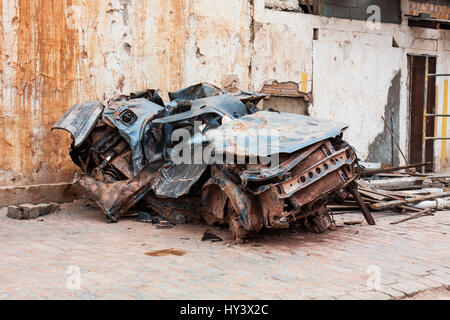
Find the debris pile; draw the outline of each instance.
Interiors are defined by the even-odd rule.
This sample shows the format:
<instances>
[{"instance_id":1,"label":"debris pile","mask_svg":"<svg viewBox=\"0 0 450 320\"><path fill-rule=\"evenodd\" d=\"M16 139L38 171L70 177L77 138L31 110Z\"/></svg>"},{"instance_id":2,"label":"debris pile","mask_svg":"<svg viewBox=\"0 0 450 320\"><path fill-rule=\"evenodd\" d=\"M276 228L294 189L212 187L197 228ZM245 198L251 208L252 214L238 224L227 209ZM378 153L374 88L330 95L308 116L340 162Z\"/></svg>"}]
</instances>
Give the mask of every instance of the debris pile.
<instances>
[{"instance_id":1,"label":"debris pile","mask_svg":"<svg viewBox=\"0 0 450 320\"><path fill-rule=\"evenodd\" d=\"M436 211L450 209L450 192L448 188L450 181L450 176L446 176L433 174L423 174L416 172L415 168L418 168L431 163L422 163L399 167L370 170L362 170L361 175L363 179L357 180L358 190L362 199L371 210L376 211L388 211L399 212L402 214L413 214L391 224L396 224L414 219L422 216L431 215ZM359 207L354 199L338 204L330 204L328 207L336 213L342 213L359 212Z\"/></svg>"},{"instance_id":2,"label":"debris pile","mask_svg":"<svg viewBox=\"0 0 450 320\"><path fill-rule=\"evenodd\" d=\"M327 204L332 200L344 201L352 194L369 223L375 224L357 189L357 158L353 149L342 138L342 133L346 128L345 124L303 116L262 109L261 103L265 95L245 92L230 93L204 82L169 94L170 102L164 103L157 90L147 90L126 96L122 95L112 99L104 105L96 100L76 105L66 112L53 129L62 129L71 133L73 140L70 151L73 162L80 167L82 172L77 181L89 194L103 211L109 222L117 222L120 217L138 212L138 219L147 222L157 222L161 228L201 219L210 224L228 225L235 239L240 242L248 233L267 228L287 228L295 224L301 224L315 232L322 232L333 226Z\"/></svg>"}]
</instances>

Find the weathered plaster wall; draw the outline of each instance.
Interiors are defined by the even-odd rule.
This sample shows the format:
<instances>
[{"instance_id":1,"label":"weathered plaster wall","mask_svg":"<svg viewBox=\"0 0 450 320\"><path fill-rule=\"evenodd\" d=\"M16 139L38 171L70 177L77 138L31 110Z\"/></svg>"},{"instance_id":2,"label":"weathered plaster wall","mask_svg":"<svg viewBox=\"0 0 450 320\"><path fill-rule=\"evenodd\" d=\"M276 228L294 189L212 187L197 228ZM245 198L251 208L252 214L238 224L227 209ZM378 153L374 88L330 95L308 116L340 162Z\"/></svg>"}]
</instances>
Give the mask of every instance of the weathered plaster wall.
<instances>
[{"instance_id":1,"label":"weathered plaster wall","mask_svg":"<svg viewBox=\"0 0 450 320\"><path fill-rule=\"evenodd\" d=\"M265 79L301 82L302 72L311 73L309 87L313 92L313 102L309 109L310 114L324 118L343 121L351 125L345 134L346 139L357 149L361 159L376 161L374 154L384 147L388 150L393 149L388 138L380 139L380 135L384 134L385 126L381 116L385 115L387 106L393 107L389 97L395 96L398 103L395 116L391 122L404 153L408 154L409 120L409 96L407 54L425 54L436 55L438 72L446 73L450 71L449 49L450 45L450 31L408 27L406 18L401 25L382 23L378 29L363 21L329 18L299 13L264 8L264 0L255 0L255 41L254 45L256 54L253 58L252 78L255 89L260 90ZM435 152L436 170L440 170L441 142L436 142ZM393 93L392 82L399 73L400 80ZM394 158L404 162L397 150ZM402 0L402 8L407 10L407 1ZM319 40L313 40L314 29ZM443 89L442 78L437 84ZM441 119L436 130L441 131ZM439 104L442 111L442 98Z\"/></svg>"},{"instance_id":2,"label":"weathered plaster wall","mask_svg":"<svg viewBox=\"0 0 450 320\"><path fill-rule=\"evenodd\" d=\"M188 17L186 22L188 31L186 47L186 55L183 68L184 85L191 85L199 82L206 81L222 87L233 86L233 81L235 86L248 89L250 82L249 66L251 62L252 50L251 42L252 34L251 26L252 14L251 1L247 0L221 1L193 0L189 4Z\"/></svg>"},{"instance_id":3,"label":"weathered plaster wall","mask_svg":"<svg viewBox=\"0 0 450 320\"><path fill-rule=\"evenodd\" d=\"M0 187L24 186L71 181L75 169L67 155L68 134L61 132L50 133L51 127L71 104L90 99L104 100L112 95L148 88L160 88L165 97L168 91L202 81L207 81L220 86L260 91L268 80L301 83L307 74L307 91L313 91L313 102L308 110L311 115L348 122L350 127L345 136L358 149L361 159L366 160L377 137L385 131L381 117L386 111L389 90L396 75L400 74L398 99L399 103L397 131L402 148L407 152L408 123L408 78L407 53L438 55L438 72L450 72L450 32L408 27L404 25L383 24L380 29L372 29L363 21L332 19L300 13L265 8L265 0L240 0L226 1L192 0L140 1L122 0L0 0ZM440 162L441 142L436 142L436 160ZM439 79L438 86L443 89L443 80ZM394 39L399 48L391 47ZM408 7L404 0L401 7ZM442 125L438 122L438 133ZM443 105L441 97L439 107Z\"/></svg>"},{"instance_id":4,"label":"weathered plaster wall","mask_svg":"<svg viewBox=\"0 0 450 320\"><path fill-rule=\"evenodd\" d=\"M72 104L89 99L104 99L114 94L150 87L160 88L164 92L178 88L183 84L184 64L186 41L186 1L173 0L163 1L97 0L93 1L71 0L1 0L0 5L1 22L0 99L0 186L16 186L63 182L71 181L75 169L66 153L70 140L67 134L60 132L51 133L50 128L56 121Z\"/></svg>"},{"instance_id":5,"label":"weathered plaster wall","mask_svg":"<svg viewBox=\"0 0 450 320\"><path fill-rule=\"evenodd\" d=\"M103 101L115 94L132 92L147 88L159 88L165 98L168 92L201 81L207 81L219 86L248 88L250 84L252 21L251 1L241 0L222 2L203 0L167 0L163 1L145 0L134 1L128 0L0 0L1 27L0 32L0 170L1 203L15 187L32 186L35 191L49 189L38 187L45 184L70 182L76 169L68 156L69 134L59 131L51 133L50 128L70 106L81 101L96 99Z\"/></svg>"}]
</instances>

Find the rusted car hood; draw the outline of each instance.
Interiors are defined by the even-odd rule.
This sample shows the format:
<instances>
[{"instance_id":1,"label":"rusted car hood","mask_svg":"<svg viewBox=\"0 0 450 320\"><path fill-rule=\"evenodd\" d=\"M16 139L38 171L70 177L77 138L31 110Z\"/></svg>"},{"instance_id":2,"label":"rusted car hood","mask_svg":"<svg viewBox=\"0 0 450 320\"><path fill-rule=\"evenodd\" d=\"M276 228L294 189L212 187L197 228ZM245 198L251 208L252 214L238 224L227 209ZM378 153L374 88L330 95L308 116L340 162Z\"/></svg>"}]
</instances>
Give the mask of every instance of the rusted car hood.
<instances>
[{"instance_id":1,"label":"rusted car hood","mask_svg":"<svg viewBox=\"0 0 450 320\"><path fill-rule=\"evenodd\" d=\"M348 127L346 124L307 116L285 113L266 111L262 111L236 119L225 121L220 127L207 131L206 135L208 139L214 146L216 152L229 153L239 156L269 156L280 153L291 153L319 142L340 135L342 131Z\"/></svg>"}]
</instances>

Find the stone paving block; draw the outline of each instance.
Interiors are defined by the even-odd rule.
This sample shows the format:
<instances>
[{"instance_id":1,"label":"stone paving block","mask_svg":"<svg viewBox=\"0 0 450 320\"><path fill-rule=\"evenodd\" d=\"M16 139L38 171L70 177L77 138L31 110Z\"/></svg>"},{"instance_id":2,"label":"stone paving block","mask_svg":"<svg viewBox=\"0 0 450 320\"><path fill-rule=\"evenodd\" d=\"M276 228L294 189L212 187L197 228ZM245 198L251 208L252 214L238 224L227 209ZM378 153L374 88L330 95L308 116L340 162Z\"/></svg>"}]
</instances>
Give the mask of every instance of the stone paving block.
<instances>
[{"instance_id":1,"label":"stone paving block","mask_svg":"<svg viewBox=\"0 0 450 320\"><path fill-rule=\"evenodd\" d=\"M431 280L435 282L437 282L446 287L450 287L450 279L448 278L444 278L432 273L428 276L423 277L423 279L427 279Z\"/></svg>"},{"instance_id":2,"label":"stone paving block","mask_svg":"<svg viewBox=\"0 0 450 320\"><path fill-rule=\"evenodd\" d=\"M424 290L430 289L430 288L423 284L416 281L403 281L405 282L400 282L389 286L395 290L402 292L407 295L410 296L414 295Z\"/></svg>"},{"instance_id":3,"label":"stone paving block","mask_svg":"<svg viewBox=\"0 0 450 320\"><path fill-rule=\"evenodd\" d=\"M433 289L438 288L443 286L444 285L436 281L431 280L430 278L421 277L417 279L417 282L421 283L427 286L428 287Z\"/></svg>"},{"instance_id":4,"label":"stone paving block","mask_svg":"<svg viewBox=\"0 0 450 320\"><path fill-rule=\"evenodd\" d=\"M380 292L370 291L351 291L349 294L356 297L357 298L363 300L386 300L390 299L390 296L386 294Z\"/></svg>"},{"instance_id":5,"label":"stone paving block","mask_svg":"<svg viewBox=\"0 0 450 320\"><path fill-rule=\"evenodd\" d=\"M393 298L397 299L401 298L405 296L405 294L399 291L393 289L388 286L381 286L381 288L375 290L375 291L383 293L388 295L392 297Z\"/></svg>"},{"instance_id":6,"label":"stone paving block","mask_svg":"<svg viewBox=\"0 0 450 320\"><path fill-rule=\"evenodd\" d=\"M356 296L348 295L345 295L338 297L337 300L359 300L359 298L354 297Z\"/></svg>"}]
</instances>

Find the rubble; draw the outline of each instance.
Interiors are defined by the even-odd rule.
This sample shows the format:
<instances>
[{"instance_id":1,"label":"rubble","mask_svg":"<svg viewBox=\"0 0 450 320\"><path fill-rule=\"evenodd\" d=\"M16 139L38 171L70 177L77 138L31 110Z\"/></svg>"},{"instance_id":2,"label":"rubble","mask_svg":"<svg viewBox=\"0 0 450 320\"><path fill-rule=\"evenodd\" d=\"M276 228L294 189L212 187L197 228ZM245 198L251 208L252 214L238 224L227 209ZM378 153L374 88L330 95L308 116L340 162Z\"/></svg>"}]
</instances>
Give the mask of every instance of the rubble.
<instances>
[{"instance_id":1,"label":"rubble","mask_svg":"<svg viewBox=\"0 0 450 320\"><path fill-rule=\"evenodd\" d=\"M264 94L236 91L232 94L207 83L201 83L169 94L170 101L165 104L157 90L147 90L126 96L113 97L105 106L93 101L76 105L69 109L53 128L69 131L74 139L69 153L74 163L83 171L77 178L77 183L82 186L103 211L109 222L115 222L133 210L154 212L168 221L158 223L161 228L169 227L173 224L203 220L210 224L228 225L235 239L239 242L249 233L271 228L288 228L295 224L301 224L318 233L333 227L330 212L326 206L333 199L341 202L351 195L359 199L358 186L357 158L353 149L342 138L345 124L298 115L260 109ZM369 224L376 224L362 200L357 202Z\"/></svg>"},{"instance_id":2,"label":"rubble","mask_svg":"<svg viewBox=\"0 0 450 320\"><path fill-rule=\"evenodd\" d=\"M373 211L382 211L399 212L403 215L413 214L390 224L395 224L426 216L433 215L433 212L437 211L450 209L450 176L431 174L421 174L416 172L414 168L419 168L430 163L419 163L399 167L381 168L379 165L367 164L368 166L377 168L368 170L364 168L360 168L362 179L357 181L359 193L362 201ZM349 199L341 203L330 203L327 207L337 213L342 213L359 212L359 206L354 196L353 200Z\"/></svg>"}]
</instances>

